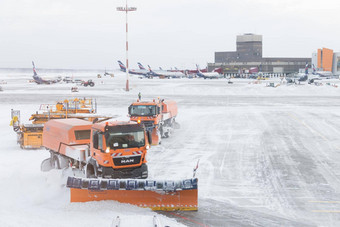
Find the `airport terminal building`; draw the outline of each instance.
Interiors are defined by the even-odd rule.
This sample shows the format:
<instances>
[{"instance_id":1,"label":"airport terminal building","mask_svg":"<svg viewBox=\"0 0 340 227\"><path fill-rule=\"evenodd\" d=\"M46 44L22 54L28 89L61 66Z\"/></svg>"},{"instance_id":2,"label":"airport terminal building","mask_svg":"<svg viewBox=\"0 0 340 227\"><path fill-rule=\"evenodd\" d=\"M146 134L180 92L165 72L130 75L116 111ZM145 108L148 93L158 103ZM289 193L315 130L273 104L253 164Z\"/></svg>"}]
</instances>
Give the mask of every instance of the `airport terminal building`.
<instances>
[{"instance_id":1,"label":"airport terminal building","mask_svg":"<svg viewBox=\"0 0 340 227\"><path fill-rule=\"evenodd\" d=\"M262 43L262 35L257 35L249 33L247 34L237 36L236 47L236 51L220 52L215 52L215 63L208 63L208 70L211 71L215 68L222 67L224 74L245 73L250 73L258 71L266 73L288 74L289 73L297 72L301 69L304 69L307 63L311 66L311 58L263 58Z\"/></svg>"}]
</instances>

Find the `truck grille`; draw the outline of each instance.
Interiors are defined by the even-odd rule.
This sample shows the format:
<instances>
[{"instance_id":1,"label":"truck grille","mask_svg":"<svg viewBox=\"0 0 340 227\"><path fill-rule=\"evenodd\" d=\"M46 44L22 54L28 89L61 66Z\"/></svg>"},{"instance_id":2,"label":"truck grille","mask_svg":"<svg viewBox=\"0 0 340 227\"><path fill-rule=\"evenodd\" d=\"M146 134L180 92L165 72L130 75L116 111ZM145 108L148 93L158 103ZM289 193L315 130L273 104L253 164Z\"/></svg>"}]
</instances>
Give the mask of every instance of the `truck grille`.
<instances>
[{"instance_id":1,"label":"truck grille","mask_svg":"<svg viewBox=\"0 0 340 227\"><path fill-rule=\"evenodd\" d=\"M153 121L142 121L141 123L147 128L152 127L154 126Z\"/></svg>"},{"instance_id":2,"label":"truck grille","mask_svg":"<svg viewBox=\"0 0 340 227\"><path fill-rule=\"evenodd\" d=\"M137 155L135 156L129 156L117 157L113 158L114 165L117 166L125 166L130 165L139 164L141 159L141 155Z\"/></svg>"}]
</instances>

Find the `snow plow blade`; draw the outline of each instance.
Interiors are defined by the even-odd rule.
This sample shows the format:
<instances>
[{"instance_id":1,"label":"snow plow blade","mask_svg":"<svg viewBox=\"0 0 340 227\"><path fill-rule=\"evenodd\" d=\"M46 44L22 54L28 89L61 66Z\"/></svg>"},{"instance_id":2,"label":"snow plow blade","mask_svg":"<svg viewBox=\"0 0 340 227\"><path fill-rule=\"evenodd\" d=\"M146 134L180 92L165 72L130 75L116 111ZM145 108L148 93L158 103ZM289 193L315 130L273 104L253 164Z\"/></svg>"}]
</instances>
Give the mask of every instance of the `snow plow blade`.
<instances>
[{"instance_id":1,"label":"snow plow blade","mask_svg":"<svg viewBox=\"0 0 340 227\"><path fill-rule=\"evenodd\" d=\"M106 200L114 200L123 203L127 203L141 207L151 208L153 210L160 210L171 211L175 210L194 211L198 210L198 195L197 178L184 180L172 181L124 179L88 179L84 178L68 177L67 184L71 194L70 199L71 202L82 202Z\"/></svg>"}]
</instances>

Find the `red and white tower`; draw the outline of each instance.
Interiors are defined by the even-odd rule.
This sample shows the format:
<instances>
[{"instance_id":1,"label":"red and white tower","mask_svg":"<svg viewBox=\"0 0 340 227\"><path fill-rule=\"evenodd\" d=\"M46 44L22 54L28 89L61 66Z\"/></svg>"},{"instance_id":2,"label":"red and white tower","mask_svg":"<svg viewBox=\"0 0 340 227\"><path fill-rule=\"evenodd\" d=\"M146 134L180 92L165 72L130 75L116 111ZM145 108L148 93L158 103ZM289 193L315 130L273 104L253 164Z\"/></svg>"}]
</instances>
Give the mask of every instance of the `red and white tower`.
<instances>
[{"instance_id":1,"label":"red and white tower","mask_svg":"<svg viewBox=\"0 0 340 227\"><path fill-rule=\"evenodd\" d=\"M126 91L129 91L129 71L128 54L128 12L131 11L135 11L138 9L135 7L128 7L127 0L126 1L126 7L117 7L117 11L125 11L126 13L126 78Z\"/></svg>"}]
</instances>

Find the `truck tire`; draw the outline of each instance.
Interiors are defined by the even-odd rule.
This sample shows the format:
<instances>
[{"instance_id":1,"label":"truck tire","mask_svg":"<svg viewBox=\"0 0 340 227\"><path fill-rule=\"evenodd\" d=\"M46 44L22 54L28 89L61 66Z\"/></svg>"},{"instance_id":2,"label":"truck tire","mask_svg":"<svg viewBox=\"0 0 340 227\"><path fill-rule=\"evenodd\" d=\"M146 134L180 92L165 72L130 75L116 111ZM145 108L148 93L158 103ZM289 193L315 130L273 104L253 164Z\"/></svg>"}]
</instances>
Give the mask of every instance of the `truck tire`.
<instances>
[{"instance_id":1,"label":"truck tire","mask_svg":"<svg viewBox=\"0 0 340 227\"><path fill-rule=\"evenodd\" d=\"M90 82L89 84L91 88L92 87L94 86L94 82Z\"/></svg>"}]
</instances>

